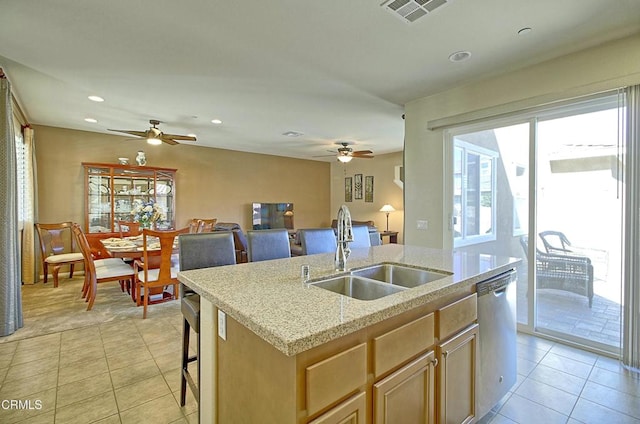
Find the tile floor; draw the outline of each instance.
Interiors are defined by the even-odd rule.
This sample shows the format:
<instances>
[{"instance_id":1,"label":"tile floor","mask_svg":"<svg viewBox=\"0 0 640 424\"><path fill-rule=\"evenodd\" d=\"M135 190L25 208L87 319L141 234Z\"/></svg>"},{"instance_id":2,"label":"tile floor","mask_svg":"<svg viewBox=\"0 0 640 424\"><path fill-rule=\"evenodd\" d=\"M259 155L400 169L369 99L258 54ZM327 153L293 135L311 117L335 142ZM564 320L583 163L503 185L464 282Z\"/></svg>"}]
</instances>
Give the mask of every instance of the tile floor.
<instances>
[{"instance_id":1,"label":"tile floor","mask_svg":"<svg viewBox=\"0 0 640 424\"><path fill-rule=\"evenodd\" d=\"M185 408L179 408L181 328L182 323L178 302L171 302L151 308L148 320L141 320L141 312L115 284L100 284L98 299L93 311L84 311L84 305L78 294L82 279L67 280L55 291L48 285L24 286L25 327L9 338L0 338L0 400L31 400L32 410L3 409L0 402L0 424L17 423L197 423L197 405L189 392ZM516 386L482 422L495 424L510 423L640 423L640 375L624 370L615 360L528 335L518 334L518 380Z\"/></svg>"},{"instance_id":2,"label":"tile floor","mask_svg":"<svg viewBox=\"0 0 640 424\"><path fill-rule=\"evenodd\" d=\"M518 380L512 390L481 422L494 424L517 423L521 424L586 423L610 424L627 423L640 423L640 375L624 369L617 360L595 354L532 336L518 333Z\"/></svg>"},{"instance_id":3,"label":"tile floor","mask_svg":"<svg viewBox=\"0 0 640 424\"><path fill-rule=\"evenodd\" d=\"M104 283L99 286L99 303L88 313L78 295L82 281L74 279L60 282L67 285L61 290L52 288L48 285L24 286L23 295L25 308L33 307L34 296L40 297L39 302L49 304L49 308L42 308L38 314L25 313L25 327L14 334L13 338L20 337L24 330L29 337L11 341L0 340L0 401L11 400L30 401L31 409L7 409L8 402L0 403L0 424L19 423L198 423L197 404L189 391L185 408L179 406L182 319L178 302L150 306L148 319L142 321L142 312L116 284ZM76 328L60 331L40 324L47 316L59 318L60 309L69 309L69 320ZM132 312L127 314L118 313L118 320L106 319L99 323L95 323L96 316L104 312L100 308ZM40 326L41 330L50 334L34 336L29 331L29 326ZM83 326L78 316L88 316L88 326ZM105 304L108 299L114 300L112 305ZM68 297L62 293L74 293Z\"/></svg>"}]
</instances>

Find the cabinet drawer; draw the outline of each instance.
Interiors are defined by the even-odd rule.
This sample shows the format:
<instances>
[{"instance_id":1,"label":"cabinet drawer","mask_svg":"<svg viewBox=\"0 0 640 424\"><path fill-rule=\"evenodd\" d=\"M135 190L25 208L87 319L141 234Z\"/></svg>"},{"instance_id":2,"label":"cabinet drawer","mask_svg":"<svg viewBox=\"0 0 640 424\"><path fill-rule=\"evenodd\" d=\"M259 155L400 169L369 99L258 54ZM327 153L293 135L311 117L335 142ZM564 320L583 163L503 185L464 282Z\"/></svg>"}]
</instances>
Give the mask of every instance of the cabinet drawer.
<instances>
[{"instance_id":1,"label":"cabinet drawer","mask_svg":"<svg viewBox=\"0 0 640 424\"><path fill-rule=\"evenodd\" d=\"M373 339L374 361L374 373L376 377L381 375L420 353L425 351L434 344L434 314L431 313L380 336Z\"/></svg>"},{"instance_id":2,"label":"cabinet drawer","mask_svg":"<svg viewBox=\"0 0 640 424\"><path fill-rule=\"evenodd\" d=\"M353 396L347 400L323 414L319 417L308 423L309 424L366 424L366 396L364 392L360 392L359 394Z\"/></svg>"},{"instance_id":3,"label":"cabinet drawer","mask_svg":"<svg viewBox=\"0 0 640 424\"><path fill-rule=\"evenodd\" d=\"M443 340L476 321L477 317L477 295L474 293L470 295L436 311L436 335L439 340Z\"/></svg>"},{"instance_id":4,"label":"cabinet drawer","mask_svg":"<svg viewBox=\"0 0 640 424\"><path fill-rule=\"evenodd\" d=\"M323 408L347 395L366 383L367 377L367 355L366 342L310 366L306 368L306 396L307 410L309 415L316 413Z\"/></svg>"}]
</instances>

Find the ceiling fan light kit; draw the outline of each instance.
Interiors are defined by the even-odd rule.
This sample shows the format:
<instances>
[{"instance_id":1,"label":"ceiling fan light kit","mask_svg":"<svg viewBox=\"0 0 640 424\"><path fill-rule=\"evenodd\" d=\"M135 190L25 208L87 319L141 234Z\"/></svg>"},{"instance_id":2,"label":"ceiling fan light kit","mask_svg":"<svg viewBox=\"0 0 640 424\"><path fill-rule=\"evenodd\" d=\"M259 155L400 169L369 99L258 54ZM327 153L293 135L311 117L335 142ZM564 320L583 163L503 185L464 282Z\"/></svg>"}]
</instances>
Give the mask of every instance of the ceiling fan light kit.
<instances>
[{"instance_id":1,"label":"ceiling fan light kit","mask_svg":"<svg viewBox=\"0 0 640 424\"><path fill-rule=\"evenodd\" d=\"M184 135L166 134L156 127L161 123L157 120L152 119L148 122L152 125L148 130L144 131L123 130L109 129L111 131L126 133L137 137L146 139L147 143L153 145L159 145L164 142L170 145L175 145L180 143L176 140L185 141L196 141L196 137L192 135Z\"/></svg>"},{"instance_id":2,"label":"ceiling fan light kit","mask_svg":"<svg viewBox=\"0 0 640 424\"><path fill-rule=\"evenodd\" d=\"M354 158L365 158L365 159L374 157L371 150L366 150L354 151L349 145L353 144L353 142L343 141L339 141L334 144L342 146L335 151L328 150L336 155L337 160L343 163L348 163ZM315 157L325 157L332 156L334 155L323 155Z\"/></svg>"}]
</instances>

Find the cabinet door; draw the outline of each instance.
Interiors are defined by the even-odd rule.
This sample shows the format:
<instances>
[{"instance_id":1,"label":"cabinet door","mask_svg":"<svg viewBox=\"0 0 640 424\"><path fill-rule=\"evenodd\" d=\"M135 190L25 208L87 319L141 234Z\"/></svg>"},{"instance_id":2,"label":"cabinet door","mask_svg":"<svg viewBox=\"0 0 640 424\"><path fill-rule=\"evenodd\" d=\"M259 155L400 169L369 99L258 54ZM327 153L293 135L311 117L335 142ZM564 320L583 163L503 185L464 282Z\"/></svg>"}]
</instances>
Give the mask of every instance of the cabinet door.
<instances>
[{"instance_id":1,"label":"cabinet door","mask_svg":"<svg viewBox=\"0 0 640 424\"><path fill-rule=\"evenodd\" d=\"M457 424L471 422L475 417L476 372L477 364L477 345L478 325L475 324L438 346L436 351L439 359L437 380L438 390L438 423Z\"/></svg>"},{"instance_id":2,"label":"cabinet door","mask_svg":"<svg viewBox=\"0 0 640 424\"><path fill-rule=\"evenodd\" d=\"M374 384L373 402L374 424L414 423L429 424L435 422L435 395L434 388L436 359L434 352L430 351L387 377Z\"/></svg>"},{"instance_id":3,"label":"cabinet door","mask_svg":"<svg viewBox=\"0 0 640 424\"><path fill-rule=\"evenodd\" d=\"M366 424L366 417L365 413L366 409L366 396L364 392L361 392L338 405L312 421L308 424Z\"/></svg>"}]
</instances>

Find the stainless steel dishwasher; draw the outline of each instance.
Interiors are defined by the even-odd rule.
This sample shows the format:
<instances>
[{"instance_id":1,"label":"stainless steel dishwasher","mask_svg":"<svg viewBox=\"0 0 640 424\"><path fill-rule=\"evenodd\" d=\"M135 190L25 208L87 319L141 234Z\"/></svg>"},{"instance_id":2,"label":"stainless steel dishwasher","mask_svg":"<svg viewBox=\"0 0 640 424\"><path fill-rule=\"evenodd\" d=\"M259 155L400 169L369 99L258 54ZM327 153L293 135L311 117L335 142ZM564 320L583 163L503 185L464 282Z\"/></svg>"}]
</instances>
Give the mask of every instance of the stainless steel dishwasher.
<instances>
[{"instance_id":1,"label":"stainless steel dishwasher","mask_svg":"<svg viewBox=\"0 0 640 424\"><path fill-rule=\"evenodd\" d=\"M479 349L479 366L477 390L476 417L481 418L487 414L514 385L517 378L516 315L515 286L516 272L511 270L476 285L477 292L479 333L478 341Z\"/></svg>"}]
</instances>

